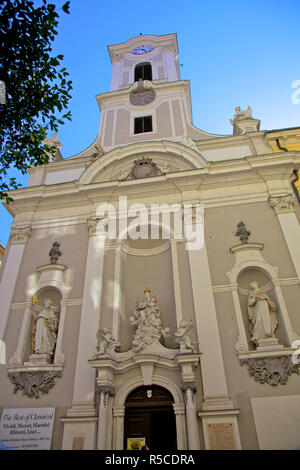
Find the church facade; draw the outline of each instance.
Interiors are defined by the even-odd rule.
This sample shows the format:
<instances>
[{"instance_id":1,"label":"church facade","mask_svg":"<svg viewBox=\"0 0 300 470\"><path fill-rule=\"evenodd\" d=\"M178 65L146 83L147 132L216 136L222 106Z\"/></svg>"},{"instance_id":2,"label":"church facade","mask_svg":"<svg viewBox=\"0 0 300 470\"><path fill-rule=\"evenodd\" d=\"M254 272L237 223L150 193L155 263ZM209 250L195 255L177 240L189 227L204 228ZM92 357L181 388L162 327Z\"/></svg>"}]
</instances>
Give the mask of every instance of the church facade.
<instances>
[{"instance_id":1,"label":"church facade","mask_svg":"<svg viewBox=\"0 0 300 470\"><path fill-rule=\"evenodd\" d=\"M189 81L180 79L176 34L140 36L108 48L112 64L111 90L97 96L101 117L99 136L85 151L64 160L60 152L61 144L55 134L49 141L57 149L55 158L45 166L31 168L28 187L13 192L14 201L6 207L14 219L1 270L0 338L5 345L6 363L0 366L1 378L0 403L2 413L16 409L54 409L51 449L138 449L147 444L151 450L244 449L294 449L300 447L300 362L297 352L300 348L300 209L297 188L300 163L300 143L298 130L262 131L251 109L236 108L232 119L233 135L211 134L196 128L192 122Z\"/></svg>"}]
</instances>

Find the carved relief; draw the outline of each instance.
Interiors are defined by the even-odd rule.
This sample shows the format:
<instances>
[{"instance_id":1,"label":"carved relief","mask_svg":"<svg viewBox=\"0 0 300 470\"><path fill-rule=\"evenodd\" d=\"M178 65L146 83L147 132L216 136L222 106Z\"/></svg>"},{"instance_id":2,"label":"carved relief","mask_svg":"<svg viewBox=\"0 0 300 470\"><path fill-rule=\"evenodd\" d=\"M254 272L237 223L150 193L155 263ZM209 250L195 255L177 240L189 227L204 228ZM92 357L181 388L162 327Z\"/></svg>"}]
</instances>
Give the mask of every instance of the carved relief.
<instances>
[{"instance_id":1,"label":"carved relief","mask_svg":"<svg viewBox=\"0 0 300 470\"><path fill-rule=\"evenodd\" d=\"M97 336L98 343L96 348L97 354L96 352L95 358L97 358L102 355L104 355L116 350L116 349L120 347L120 343L116 340L107 328L103 328L103 329L98 331L96 336Z\"/></svg>"},{"instance_id":2,"label":"carved relief","mask_svg":"<svg viewBox=\"0 0 300 470\"><path fill-rule=\"evenodd\" d=\"M13 228L10 235L10 243L13 244L25 244L29 241L31 234L32 228L29 226L22 228Z\"/></svg>"},{"instance_id":3,"label":"carved relief","mask_svg":"<svg viewBox=\"0 0 300 470\"><path fill-rule=\"evenodd\" d=\"M134 166L133 166L128 179L132 178L136 179L141 178L157 176L163 174L156 164L157 163L153 162L151 158L145 157L143 157L139 159L134 161Z\"/></svg>"},{"instance_id":4,"label":"carved relief","mask_svg":"<svg viewBox=\"0 0 300 470\"><path fill-rule=\"evenodd\" d=\"M259 359L253 359L241 361L241 365L247 364L248 368L249 375L262 384L267 383L273 386L275 386L279 384L283 385L287 383L288 377L293 373L300 374L300 367L293 364L289 356L280 356L276 357L270 357Z\"/></svg>"},{"instance_id":5,"label":"carved relief","mask_svg":"<svg viewBox=\"0 0 300 470\"><path fill-rule=\"evenodd\" d=\"M191 327L192 325L192 321L188 322L183 320L184 321L181 321L175 333L175 338L176 343L180 345L180 348L181 352L195 352L195 349L194 344L191 339L188 333L188 331Z\"/></svg>"},{"instance_id":6,"label":"carved relief","mask_svg":"<svg viewBox=\"0 0 300 470\"><path fill-rule=\"evenodd\" d=\"M292 194L288 194L288 195L276 197L270 196L269 201L270 206L274 209L277 215L283 214L286 213L294 212L294 208L295 200L294 196Z\"/></svg>"},{"instance_id":7,"label":"carved relief","mask_svg":"<svg viewBox=\"0 0 300 470\"><path fill-rule=\"evenodd\" d=\"M32 371L30 372L23 372L9 373L8 376L11 381L15 386L14 391L15 394L18 390L22 390L23 394L30 398L34 397L38 399L41 393L46 394L52 389L55 384L55 377L61 377L61 371L50 372L52 371Z\"/></svg>"},{"instance_id":8,"label":"carved relief","mask_svg":"<svg viewBox=\"0 0 300 470\"><path fill-rule=\"evenodd\" d=\"M88 221L87 219L89 236L94 236L106 233L108 230L108 223L101 222L102 220L101 218L97 217L91 217ZM102 218L105 219L106 221L106 218Z\"/></svg>"},{"instance_id":9,"label":"carved relief","mask_svg":"<svg viewBox=\"0 0 300 470\"><path fill-rule=\"evenodd\" d=\"M158 343L161 337L165 337L169 335L169 328L164 329L161 327L160 312L156 297L152 296L150 290L145 290L142 301L135 303L133 316L129 317L130 324L137 327L132 343L132 348L134 352L138 352L144 349L145 347L154 343Z\"/></svg>"},{"instance_id":10,"label":"carved relief","mask_svg":"<svg viewBox=\"0 0 300 470\"><path fill-rule=\"evenodd\" d=\"M130 103L134 105L140 105L138 106L146 105L154 101L156 97L156 94L151 81L141 79L133 85L132 88L131 92L129 96Z\"/></svg>"}]
</instances>

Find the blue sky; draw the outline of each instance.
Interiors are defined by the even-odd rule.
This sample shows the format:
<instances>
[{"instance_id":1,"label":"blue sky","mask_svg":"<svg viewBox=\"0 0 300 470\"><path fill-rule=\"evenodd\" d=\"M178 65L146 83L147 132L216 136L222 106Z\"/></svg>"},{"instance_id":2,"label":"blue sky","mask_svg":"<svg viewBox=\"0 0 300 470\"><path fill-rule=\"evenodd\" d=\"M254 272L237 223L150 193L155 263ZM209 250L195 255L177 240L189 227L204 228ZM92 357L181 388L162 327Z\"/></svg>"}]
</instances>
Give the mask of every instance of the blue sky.
<instances>
[{"instance_id":1,"label":"blue sky","mask_svg":"<svg viewBox=\"0 0 300 470\"><path fill-rule=\"evenodd\" d=\"M91 144L97 136L100 122L100 113L95 97L99 93L109 91L111 68L107 45L120 43L140 34L164 34L177 33L181 68L181 79L190 80L194 126L206 131L221 134L232 134L232 128L228 120L233 116L235 106L241 106L244 110L250 104L255 118L261 119L261 129L275 129L300 126L300 104L292 103L292 82L300 79L300 30L299 26L300 10L300 0L205 0L164 0L148 2L126 2L122 0L71 0L69 16L61 13L59 32L54 44L53 52L64 54L64 63L73 82L73 95L70 105L73 120L60 128L59 137L63 145L61 150L64 158L77 154ZM12 218L4 208L0 206L0 243L5 246L8 240ZM25 186L28 179L20 174L19 179ZM62 1L52 1L59 7Z\"/></svg>"}]
</instances>

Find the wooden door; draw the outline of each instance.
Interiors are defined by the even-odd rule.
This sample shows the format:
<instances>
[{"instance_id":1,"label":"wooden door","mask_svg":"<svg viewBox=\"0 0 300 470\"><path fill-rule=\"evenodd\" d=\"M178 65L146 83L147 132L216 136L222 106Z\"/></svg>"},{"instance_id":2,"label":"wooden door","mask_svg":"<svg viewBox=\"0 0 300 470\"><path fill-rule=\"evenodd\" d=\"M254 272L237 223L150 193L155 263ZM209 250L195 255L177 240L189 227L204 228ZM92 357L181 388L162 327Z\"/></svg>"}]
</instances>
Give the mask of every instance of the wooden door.
<instances>
[{"instance_id":1,"label":"wooden door","mask_svg":"<svg viewBox=\"0 0 300 470\"><path fill-rule=\"evenodd\" d=\"M173 399L170 393L166 390L157 386L150 386L148 387L140 387L130 394L125 404L125 418L124 441L124 449L127 449L128 439L137 438L137 442L140 438L144 438L151 451L166 450L177 450L176 429L176 425L174 412L172 404Z\"/></svg>"}]
</instances>

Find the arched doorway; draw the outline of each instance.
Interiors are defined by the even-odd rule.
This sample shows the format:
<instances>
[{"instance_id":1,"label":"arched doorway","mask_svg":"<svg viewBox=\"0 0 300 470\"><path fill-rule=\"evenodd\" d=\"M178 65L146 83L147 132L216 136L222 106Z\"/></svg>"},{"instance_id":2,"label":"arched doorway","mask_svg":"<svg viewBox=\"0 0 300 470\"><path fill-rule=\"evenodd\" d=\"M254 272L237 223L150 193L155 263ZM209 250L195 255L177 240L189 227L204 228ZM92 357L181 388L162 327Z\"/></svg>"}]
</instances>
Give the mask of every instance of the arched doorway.
<instances>
[{"instance_id":1,"label":"arched doorway","mask_svg":"<svg viewBox=\"0 0 300 470\"><path fill-rule=\"evenodd\" d=\"M174 401L170 392L163 388L158 386L153 385L151 386L142 386L131 392L127 398L125 405L124 444L124 449L128 449L133 442L135 437L138 444L144 438L151 451L168 450L177 450L176 427L175 416L172 404Z\"/></svg>"}]
</instances>

